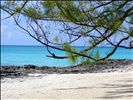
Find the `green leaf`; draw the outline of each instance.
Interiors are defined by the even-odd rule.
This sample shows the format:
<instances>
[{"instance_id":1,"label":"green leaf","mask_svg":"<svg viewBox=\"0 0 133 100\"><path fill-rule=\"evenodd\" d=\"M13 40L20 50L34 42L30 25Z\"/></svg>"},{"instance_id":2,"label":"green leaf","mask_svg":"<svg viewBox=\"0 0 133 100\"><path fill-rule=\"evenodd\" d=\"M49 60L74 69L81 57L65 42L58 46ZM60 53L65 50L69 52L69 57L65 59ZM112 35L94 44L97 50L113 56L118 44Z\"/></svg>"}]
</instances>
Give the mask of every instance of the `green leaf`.
<instances>
[{"instance_id":1,"label":"green leaf","mask_svg":"<svg viewBox=\"0 0 133 100\"><path fill-rule=\"evenodd\" d=\"M69 54L68 56L68 60L72 63L74 63L72 64L76 63L77 59L77 57L72 54Z\"/></svg>"},{"instance_id":2,"label":"green leaf","mask_svg":"<svg viewBox=\"0 0 133 100\"><path fill-rule=\"evenodd\" d=\"M99 50L97 50L94 56L97 60L100 59L100 55Z\"/></svg>"},{"instance_id":3,"label":"green leaf","mask_svg":"<svg viewBox=\"0 0 133 100\"><path fill-rule=\"evenodd\" d=\"M58 37L57 35L54 39L55 42L58 42Z\"/></svg>"},{"instance_id":4,"label":"green leaf","mask_svg":"<svg viewBox=\"0 0 133 100\"><path fill-rule=\"evenodd\" d=\"M13 6L14 5L14 1L8 1L6 2L8 6Z\"/></svg>"},{"instance_id":5,"label":"green leaf","mask_svg":"<svg viewBox=\"0 0 133 100\"><path fill-rule=\"evenodd\" d=\"M133 24L133 14L130 19L130 23Z\"/></svg>"},{"instance_id":6,"label":"green leaf","mask_svg":"<svg viewBox=\"0 0 133 100\"><path fill-rule=\"evenodd\" d=\"M16 8L14 13L20 13L21 9L22 8L18 7Z\"/></svg>"},{"instance_id":7,"label":"green leaf","mask_svg":"<svg viewBox=\"0 0 133 100\"><path fill-rule=\"evenodd\" d=\"M132 38L133 36L133 29L131 27L128 33Z\"/></svg>"},{"instance_id":8,"label":"green leaf","mask_svg":"<svg viewBox=\"0 0 133 100\"><path fill-rule=\"evenodd\" d=\"M67 42L63 44L62 47L66 52L71 50L71 48L69 44L69 42L68 44Z\"/></svg>"},{"instance_id":9,"label":"green leaf","mask_svg":"<svg viewBox=\"0 0 133 100\"><path fill-rule=\"evenodd\" d=\"M76 63L79 56L76 56L78 55L71 53L73 52L77 52L79 51L75 48L72 48L69 43L64 43L62 46L62 47L65 51L69 61L74 64L75 63Z\"/></svg>"},{"instance_id":10,"label":"green leaf","mask_svg":"<svg viewBox=\"0 0 133 100\"><path fill-rule=\"evenodd\" d=\"M35 8L30 7L28 8L23 10L25 16L29 17L30 18L36 19L41 17L42 16L42 12L35 9Z\"/></svg>"}]
</instances>

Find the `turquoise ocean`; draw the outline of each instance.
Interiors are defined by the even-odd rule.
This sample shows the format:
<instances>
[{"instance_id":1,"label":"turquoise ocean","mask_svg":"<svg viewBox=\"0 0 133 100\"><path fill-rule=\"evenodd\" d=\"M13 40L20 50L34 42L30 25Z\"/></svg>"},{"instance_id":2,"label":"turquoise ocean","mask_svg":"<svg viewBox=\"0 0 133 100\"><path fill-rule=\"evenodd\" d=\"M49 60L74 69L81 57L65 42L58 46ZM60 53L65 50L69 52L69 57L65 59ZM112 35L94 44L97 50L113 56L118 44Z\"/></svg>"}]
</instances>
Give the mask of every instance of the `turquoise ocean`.
<instances>
[{"instance_id":1,"label":"turquoise ocean","mask_svg":"<svg viewBox=\"0 0 133 100\"><path fill-rule=\"evenodd\" d=\"M72 65L75 65L80 63L80 61L76 61L78 62L74 64L69 61L70 60L64 59L55 59L47 57L45 56L50 54L47 51L46 47L42 46L12 46L2 45L1 48L1 65L10 65L17 66L17 65L21 66L31 64L31 65L42 66L50 66L48 67L57 66L64 67ZM133 61L133 49L130 49L118 48L116 52L109 58L114 59L132 59ZM105 56L108 53L114 48L111 47L97 47L95 48L90 52L94 51L99 50L100 54L101 57ZM64 56L65 54L65 52L59 51L52 49L50 50L56 54L56 55L60 56ZM84 49L84 47L80 46L76 46L75 49L76 47L79 51Z\"/></svg>"}]
</instances>

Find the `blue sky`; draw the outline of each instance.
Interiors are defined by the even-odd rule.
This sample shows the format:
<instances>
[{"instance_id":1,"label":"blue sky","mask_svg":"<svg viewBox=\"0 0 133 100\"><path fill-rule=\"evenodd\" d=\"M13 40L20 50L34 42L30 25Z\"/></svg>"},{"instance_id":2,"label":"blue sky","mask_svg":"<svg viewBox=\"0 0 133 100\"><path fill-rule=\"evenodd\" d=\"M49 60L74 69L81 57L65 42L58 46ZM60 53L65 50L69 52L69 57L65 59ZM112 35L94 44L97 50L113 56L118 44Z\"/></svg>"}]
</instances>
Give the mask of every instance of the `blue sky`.
<instances>
[{"instance_id":1,"label":"blue sky","mask_svg":"<svg viewBox=\"0 0 133 100\"><path fill-rule=\"evenodd\" d=\"M41 44L32 38L28 35L24 33L18 31L19 29L16 30L17 27L14 25L13 24L13 19L11 18L5 20L1 20L1 45L43 45ZM76 46L80 46L84 45L83 41L84 39L83 37L82 39L75 43L74 45ZM8 16L9 15L5 12L1 11L1 19L2 19ZM117 37L119 38L115 40L117 40L121 37L123 36L117 36L116 39Z\"/></svg>"},{"instance_id":2,"label":"blue sky","mask_svg":"<svg viewBox=\"0 0 133 100\"><path fill-rule=\"evenodd\" d=\"M28 35L17 30L21 30L18 28L13 23L13 18L6 19L2 19L5 18L9 15L7 13L1 10L1 45L43 45L41 44L32 38ZM74 44L76 46L80 46L84 45L83 38L82 39ZM57 31L51 30L55 33L57 33Z\"/></svg>"},{"instance_id":3,"label":"blue sky","mask_svg":"<svg viewBox=\"0 0 133 100\"><path fill-rule=\"evenodd\" d=\"M35 40L26 34L22 33L18 31L20 29L16 30L15 28L16 28L15 24L14 26L12 20L13 20L11 17L10 19L2 20L1 21L1 45L42 45ZM2 11L1 12L1 19L2 19L8 16L8 14Z\"/></svg>"},{"instance_id":4,"label":"blue sky","mask_svg":"<svg viewBox=\"0 0 133 100\"><path fill-rule=\"evenodd\" d=\"M13 23L13 18L6 19L2 19L5 18L9 15L7 13L1 10L1 45L43 45L41 44L32 38L28 35L17 30L21 30L20 29L16 27ZM74 46L80 46L84 45L83 39L84 40L83 38L81 39L75 43L74 42ZM55 33L57 33L57 31L51 30Z\"/></svg>"}]
</instances>

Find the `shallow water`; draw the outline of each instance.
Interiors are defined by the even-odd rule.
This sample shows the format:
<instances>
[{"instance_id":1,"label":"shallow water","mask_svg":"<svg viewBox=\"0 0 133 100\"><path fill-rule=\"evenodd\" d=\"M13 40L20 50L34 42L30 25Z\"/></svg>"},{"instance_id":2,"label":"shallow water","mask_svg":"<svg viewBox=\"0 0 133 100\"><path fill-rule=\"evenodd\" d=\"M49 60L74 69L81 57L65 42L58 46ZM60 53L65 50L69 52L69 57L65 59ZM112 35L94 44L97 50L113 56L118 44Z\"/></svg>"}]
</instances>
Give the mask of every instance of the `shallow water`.
<instances>
[{"instance_id":1,"label":"shallow water","mask_svg":"<svg viewBox=\"0 0 133 100\"><path fill-rule=\"evenodd\" d=\"M30 64L40 66L63 66L61 67L66 66L75 65L81 62L79 61L76 62L78 63L73 64L69 61L66 59L55 59L47 57L45 56L50 54L48 53L46 48L43 46L1 46L1 65L18 65L20 66ZM132 59L133 61L133 49L130 49L118 48L114 55L109 58L114 59ZM99 47L95 48L96 49L90 51L90 54L95 51L99 50L100 54L100 57L103 57L113 49L112 47ZM52 52L55 52L53 53L59 56L64 56L65 54L64 52L60 51L59 51L52 49ZM78 47L74 47L77 48L79 52L81 50L85 48L81 46L76 46Z\"/></svg>"}]
</instances>

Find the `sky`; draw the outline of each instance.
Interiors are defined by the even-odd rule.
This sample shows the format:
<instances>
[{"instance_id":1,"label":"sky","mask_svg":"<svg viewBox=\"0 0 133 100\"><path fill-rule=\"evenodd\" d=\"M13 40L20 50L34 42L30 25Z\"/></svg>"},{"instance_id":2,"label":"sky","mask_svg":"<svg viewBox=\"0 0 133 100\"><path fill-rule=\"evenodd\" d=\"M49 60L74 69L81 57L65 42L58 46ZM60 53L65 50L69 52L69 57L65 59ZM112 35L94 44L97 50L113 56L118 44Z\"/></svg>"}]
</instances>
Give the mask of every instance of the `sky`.
<instances>
[{"instance_id":1,"label":"sky","mask_svg":"<svg viewBox=\"0 0 133 100\"><path fill-rule=\"evenodd\" d=\"M12 24L14 23L12 21L13 19L12 18L8 19L5 20L5 18L3 21L3 17L4 18L8 16L7 13L6 13L2 11L1 12L1 45L42 45L28 35L24 33L17 31L20 29L16 30L16 26Z\"/></svg>"},{"instance_id":2,"label":"sky","mask_svg":"<svg viewBox=\"0 0 133 100\"><path fill-rule=\"evenodd\" d=\"M1 10L1 45L42 45L42 44L38 42L34 39L28 35L19 31L20 29L18 28L17 30L17 28L13 23L13 18L5 19L3 18L5 18L9 15L7 13ZM83 38L80 39L80 40L73 44L73 46L82 46L84 45ZM51 30L55 33L57 33L57 31Z\"/></svg>"},{"instance_id":3,"label":"sky","mask_svg":"<svg viewBox=\"0 0 133 100\"><path fill-rule=\"evenodd\" d=\"M28 35L19 31L20 29L16 27L13 23L13 18L5 19L3 18L5 18L9 15L7 13L1 10L1 45L42 45L42 44L38 42L34 39ZM82 42L82 38L81 40L75 43L74 46L81 46L85 44ZM52 31L56 33L56 31L52 30Z\"/></svg>"},{"instance_id":4,"label":"sky","mask_svg":"<svg viewBox=\"0 0 133 100\"><path fill-rule=\"evenodd\" d=\"M3 21L3 18L7 17L8 15L7 13L1 10L1 45L43 45L41 44L32 38L28 35L24 33L18 31L19 29L16 30L17 27L13 24L13 19L11 18L5 20L5 18ZM76 46L81 46L85 44L83 43L82 42L83 38L79 41L75 43L77 44L73 44Z\"/></svg>"}]
</instances>

